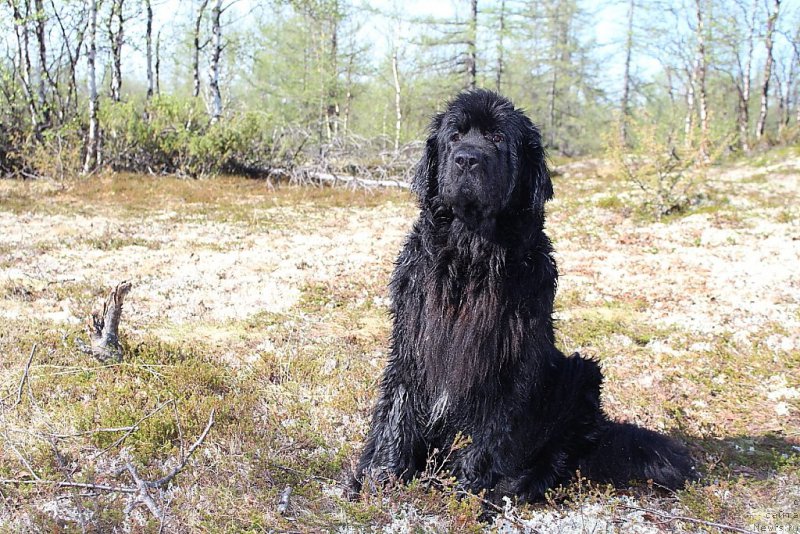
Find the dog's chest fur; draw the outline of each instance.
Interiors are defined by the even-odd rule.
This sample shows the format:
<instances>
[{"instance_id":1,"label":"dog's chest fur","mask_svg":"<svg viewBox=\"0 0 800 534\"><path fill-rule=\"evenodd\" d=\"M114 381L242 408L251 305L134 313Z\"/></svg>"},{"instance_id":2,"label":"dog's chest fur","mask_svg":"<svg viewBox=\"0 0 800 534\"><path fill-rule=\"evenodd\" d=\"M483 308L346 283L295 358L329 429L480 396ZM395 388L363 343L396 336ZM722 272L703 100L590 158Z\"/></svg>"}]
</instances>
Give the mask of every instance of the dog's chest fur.
<instances>
[{"instance_id":1,"label":"dog's chest fur","mask_svg":"<svg viewBox=\"0 0 800 534\"><path fill-rule=\"evenodd\" d=\"M478 400L484 403L508 389L520 364L528 364L531 356L523 352L532 337L546 335L550 324L554 286L554 270L546 276L536 272L533 255L538 253L535 246L528 255L511 255L507 249L468 232L454 232L439 235L430 233L412 233L400 258L393 280L395 305L404 307L403 313L396 313L395 342L409 343L420 384L430 398L431 420L442 418L455 407ZM421 235L433 235L434 242L424 242ZM477 390L482 399L474 398Z\"/></svg>"}]
</instances>

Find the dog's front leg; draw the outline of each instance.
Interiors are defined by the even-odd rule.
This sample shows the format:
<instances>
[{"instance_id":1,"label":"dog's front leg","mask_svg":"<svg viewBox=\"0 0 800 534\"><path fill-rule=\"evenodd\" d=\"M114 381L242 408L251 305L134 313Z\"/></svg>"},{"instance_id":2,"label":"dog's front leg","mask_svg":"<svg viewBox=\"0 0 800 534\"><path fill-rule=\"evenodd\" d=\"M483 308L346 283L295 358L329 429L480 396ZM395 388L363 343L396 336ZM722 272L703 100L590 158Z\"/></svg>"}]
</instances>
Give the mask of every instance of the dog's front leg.
<instances>
[{"instance_id":1,"label":"dog's front leg","mask_svg":"<svg viewBox=\"0 0 800 534\"><path fill-rule=\"evenodd\" d=\"M374 411L371 428L354 477L354 489L360 490L363 484L376 485L384 483L393 478L409 480L425 465L425 448L416 417L419 407L415 405L414 395L400 378L389 368L384 376L380 397Z\"/></svg>"}]
</instances>

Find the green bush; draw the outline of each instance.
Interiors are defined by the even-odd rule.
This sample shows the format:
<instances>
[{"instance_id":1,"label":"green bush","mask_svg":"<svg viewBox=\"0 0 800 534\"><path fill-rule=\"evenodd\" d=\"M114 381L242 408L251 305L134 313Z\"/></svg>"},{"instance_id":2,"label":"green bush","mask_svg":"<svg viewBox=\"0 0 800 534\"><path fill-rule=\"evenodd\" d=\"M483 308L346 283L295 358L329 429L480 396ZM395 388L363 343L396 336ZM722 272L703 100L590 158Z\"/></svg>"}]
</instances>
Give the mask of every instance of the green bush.
<instances>
[{"instance_id":1,"label":"green bush","mask_svg":"<svg viewBox=\"0 0 800 534\"><path fill-rule=\"evenodd\" d=\"M234 114L218 122L211 122L197 99L186 100L173 97L156 97L143 106L134 102L108 104L102 110L100 119L103 129L102 159L104 163L114 169L135 172L151 172L159 174L181 174L195 177L222 173L265 174L275 163L272 159L281 152L275 150L274 129L266 115L251 112Z\"/></svg>"}]
</instances>

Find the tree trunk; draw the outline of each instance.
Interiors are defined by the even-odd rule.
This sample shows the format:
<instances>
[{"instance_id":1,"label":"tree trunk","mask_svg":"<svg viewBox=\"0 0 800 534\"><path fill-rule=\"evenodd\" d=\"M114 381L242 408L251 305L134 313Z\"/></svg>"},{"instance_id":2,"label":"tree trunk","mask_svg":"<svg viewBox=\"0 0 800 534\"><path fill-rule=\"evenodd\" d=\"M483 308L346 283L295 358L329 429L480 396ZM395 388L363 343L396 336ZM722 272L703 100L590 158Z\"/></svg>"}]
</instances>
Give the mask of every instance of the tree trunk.
<instances>
[{"instance_id":1,"label":"tree trunk","mask_svg":"<svg viewBox=\"0 0 800 534\"><path fill-rule=\"evenodd\" d=\"M796 116L796 121L797 125L800 125L800 82L795 79L797 72L795 69L795 75L790 79L790 83L794 83L794 97ZM800 29L798 29L795 34L792 44L794 51L794 58L793 60L795 65L800 68Z\"/></svg>"},{"instance_id":2,"label":"tree trunk","mask_svg":"<svg viewBox=\"0 0 800 534\"><path fill-rule=\"evenodd\" d=\"M21 86L27 102L27 106L31 121L31 126L34 131L38 131L39 120L35 98L32 86L32 67L30 58L29 47L28 22L30 13L30 7L28 2L24 2L25 12L20 12L19 7L17 2L10 0L9 4L12 10L16 38L17 42L19 67L19 75Z\"/></svg>"},{"instance_id":3,"label":"tree trunk","mask_svg":"<svg viewBox=\"0 0 800 534\"><path fill-rule=\"evenodd\" d=\"M87 74L89 98L89 129L86 154L83 171L87 173L93 170L97 164L98 158L99 125L98 122L98 98L96 80L96 44L97 22L97 0L89 0L89 49L87 55Z\"/></svg>"},{"instance_id":4,"label":"tree trunk","mask_svg":"<svg viewBox=\"0 0 800 534\"><path fill-rule=\"evenodd\" d=\"M552 56L550 65L551 69L551 74L547 99L548 104L549 136L549 144L551 148L558 148L556 142L558 117L557 114L556 102L558 98L558 87L559 79L558 74L561 68L560 64L562 57L566 30L561 26L570 22L561 20L561 13L556 5L547 15L551 18L550 27L552 31L550 45L552 48Z\"/></svg>"},{"instance_id":5,"label":"tree trunk","mask_svg":"<svg viewBox=\"0 0 800 534\"><path fill-rule=\"evenodd\" d=\"M326 114L326 128L328 140L338 137L339 129L339 107L338 100L339 96L338 79L338 68L339 8L338 1L334 1L332 11L329 15L329 23L331 32L330 37L330 44L328 70L328 74L331 78L327 84L326 106L325 108Z\"/></svg>"},{"instance_id":6,"label":"tree trunk","mask_svg":"<svg viewBox=\"0 0 800 534\"><path fill-rule=\"evenodd\" d=\"M209 75L210 105L210 114L212 122L218 121L222 113L222 100L219 82L220 76L220 61L222 50L222 30L220 21L222 10L222 0L216 0L212 13L212 33L213 49L211 58Z\"/></svg>"},{"instance_id":7,"label":"tree trunk","mask_svg":"<svg viewBox=\"0 0 800 534\"><path fill-rule=\"evenodd\" d=\"M354 66L356 52L352 50L348 57L346 72L345 103L344 115L342 123L342 135L346 138L348 134L349 122L352 100L352 77ZM355 43L351 41L351 49L355 47Z\"/></svg>"},{"instance_id":8,"label":"tree trunk","mask_svg":"<svg viewBox=\"0 0 800 534\"><path fill-rule=\"evenodd\" d=\"M394 152L397 153L399 149L402 116L401 109L401 90L398 65L398 58L397 49L395 48L392 55L392 68L395 93L395 107L396 117L394 143Z\"/></svg>"},{"instance_id":9,"label":"tree trunk","mask_svg":"<svg viewBox=\"0 0 800 534\"><path fill-rule=\"evenodd\" d=\"M739 91L738 114L739 144L741 149L745 152L750 152L749 135L749 106L751 91L751 72L754 47L755 21L757 10L757 0L753 0L750 12L744 14L747 18L748 22L747 54L742 78L741 90Z\"/></svg>"},{"instance_id":10,"label":"tree trunk","mask_svg":"<svg viewBox=\"0 0 800 534\"><path fill-rule=\"evenodd\" d=\"M787 105L788 89L785 93L784 91L782 75L779 69L775 69L773 73L775 80L774 88L776 88L778 107L777 113L778 119L778 133L780 134L783 130L785 122L784 122L788 117Z\"/></svg>"},{"instance_id":11,"label":"tree trunk","mask_svg":"<svg viewBox=\"0 0 800 534\"><path fill-rule=\"evenodd\" d=\"M121 86L122 82L121 67L121 55L124 33L124 21L123 10L124 0L113 0L112 2L108 25L109 40L111 44L112 64L111 75L110 94L112 101L117 102L121 101ZM116 31L113 27L116 20Z\"/></svg>"},{"instance_id":12,"label":"tree trunk","mask_svg":"<svg viewBox=\"0 0 800 534\"><path fill-rule=\"evenodd\" d=\"M200 78L199 55L202 47L200 43L200 29L203 15L209 0L202 0L199 6L194 26L193 41L193 55L192 59L193 81L193 90L192 94L195 98L199 96L200 90Z\"/></svg>"},{"instance_id":13,"label":"tree trunk","mask_svg":"<svg viewBox=\"0 0 800 534\"><path fill-rule=\"evenodd\" d=\"M67 55L68 67L66 96L66 100L63 104L60 113L62 122L66 120L67 116L74 116L78 114L78 102L77 69L84 43L85 33L88 22L84 17L85 13L81 12L81 18L74 24L75 34L74 38L64 25L64 20L59 12L59 8L56 4L56 0L50 0L50 4L53 10L53 14L58 26L63 45L63 49Z\"/></svg>"},{"instance_id":14,"label":"tree trunk","mask_svg":"<svg viewBox=\"0 0 800 534\"><path fill-rule=\"evenodd\" d=\"M707 60L705 48L705 35L704 14L702 4L702 0L696 0L697 38L697 75L699 103L699 115L701 128L700 151L700 158L704 161L708 161L709 157L709 130L708 109L706 87L706 82Z\"/></svg>"},{"instance_id":15,"label":"tree trunk","mask_svg":"<svg viewBox=\"0 0 800 534\"><path fill-rule=\"evenodd\" d=\"M39 70L37 84L37 99L44 129L51 125L50 106L47 99L46 80L50 80L51 85L55 85L49 75L47 63L46 34L46 24L45 13L42 0L35 0L34 4L35 8L35 31L38 49L38 56Z\"/></svg>"},{"instance_id":16,"label":"tree trunk","mask_svg":"<svg viewBox=\"0 0 800 534\"><path fill-rule=\"evenodd\" d=\"M692 143L694 124L695 100L695 88L698 69L697 57L696 56L689 77L686 99L686 105L687 109L684 124L684 145L686 149L690 148Z\"/></svg>"},{"instance_id":17,"label":"tree trunk","mask_svg":"<svg viewBox=\"0 0 800 534\"><path fill-rule=\"evenodd\" d=\"M381 118L381 149L386 151L387 131L387 124L388 106L388 102L384 102Z\"/></svg>"},{"instance_id":18,"label":"tree trunk","mask_svg":"<svg viewBox=\"0 0 800 534\"><path fill-rule=\"evenodd\" d=\"M761 98L760 111L756 129L756 134L757 138L762 139L764 135L768 109L769 83L772 75L773 55L773 36L775 27L779 12L780 0L773 0L773 9L768 17L765 38L766 58L764 71L764 75L761 88Z\"/></svg>"},{"instance_id":19,"label":"tree trunk","mask_svg":"<svg viewBox=\"0 0 800 534\"><path fill-rule=\"evenodd\" d=\"M498 48L498 55L495 84L497 93L501 91L502 83L502 77L504 70L504 46L505 24L505 12L506 2L505 0L501 0L500 6L499 21Z\"/></svg>"},{"instance_id":20,"label":"tree trunk","mask_svg":"<svg viewBox=\"0 0 800 534\"><path fill-rule=\"evenodd\" d=\"M629 142L628 133L628 125L631 113L630 108L630 90L631 80L630 71L632 54L633 38L634 0L629 0L628 8L627 29L625 49L625 56L622 99L621 104L620 137L621 146L628 146Z\"/></svg>"},{"instance_id":21,"label":"tree trunk","mask_svg":"<svg viewBox=\"0 0 800 534\"><path fill-rule=\"evenodd\" d=\"M468 55L467 62L468 87L474 90L477 86L477 34L478 0L471 0L471 12L467 40Z\"/></svg>"},{"instance_id":22,"label":"tree trunk","mask_svg":"<svg viewBox=\"0 0 800 534\"><path fill-rule=\"evenodd\" d=\"M152 39L153 11L152 12L151 0L144 0L146 12L146 65L147 87L146 99L150 99L154 93L153 66Z\"/></svg>"},{"instance_id":23,"label":"tree trunk","mask_svg":"<svg viewBox=\"0 0 800 534\"><path fill-rule=\"evenodd\" d=\"M156 95L160 95L160 42L161 30L160 28L156 38L155 59L155 91Z\"/></svg>"}]
</instances>

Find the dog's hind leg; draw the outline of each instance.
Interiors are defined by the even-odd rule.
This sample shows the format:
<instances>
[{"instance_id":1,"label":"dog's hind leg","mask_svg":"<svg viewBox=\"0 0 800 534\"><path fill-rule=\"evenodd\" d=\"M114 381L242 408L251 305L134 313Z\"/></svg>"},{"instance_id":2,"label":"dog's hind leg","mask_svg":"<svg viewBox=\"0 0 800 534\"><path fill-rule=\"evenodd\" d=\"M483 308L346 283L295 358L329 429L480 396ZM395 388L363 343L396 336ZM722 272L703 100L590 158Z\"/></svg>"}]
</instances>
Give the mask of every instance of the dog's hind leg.
<instances>
[{"instance_id":1,"label":"dog's hind leg","mask_svg":"<svg viewBox=\"0 0 800 534\"><path fill-rule=\"evenodd\" d=\"M668 436L627 423L608 422L608 427L602 435L593 451L581 459L580 466L582 475L599 482L607 482L619 487L624 486L632 481L652 481L655 485L672 490L683 488L686 482L696 480L698 476L686 447Z\"/></svg>"}]
</instances>

